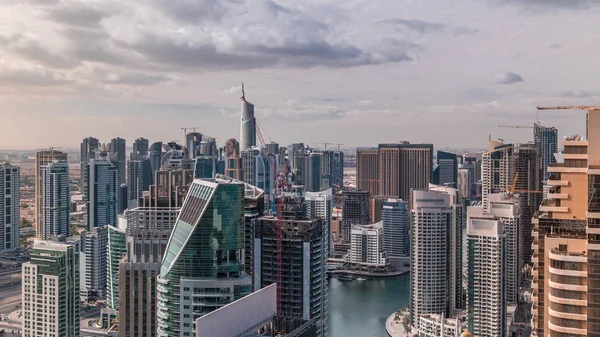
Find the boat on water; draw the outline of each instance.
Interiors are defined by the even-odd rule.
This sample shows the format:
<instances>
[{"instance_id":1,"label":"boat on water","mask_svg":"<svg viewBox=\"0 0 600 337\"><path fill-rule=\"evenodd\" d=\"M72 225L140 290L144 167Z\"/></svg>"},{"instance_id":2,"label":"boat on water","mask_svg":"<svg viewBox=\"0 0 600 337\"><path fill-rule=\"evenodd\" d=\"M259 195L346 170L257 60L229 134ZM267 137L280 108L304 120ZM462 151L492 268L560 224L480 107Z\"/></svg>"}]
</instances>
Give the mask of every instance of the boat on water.
<instances>
[{"instance_id":1,"label":"boat on water","mask_svg":"<svg viewBox=\"0 0 600 337\"><path fill-rule=\"evenodd\" d=\"M356 280L359 282L363 282L366 281L366 278L358 277Z\"/></svg>"},{"instance_id":2,"label":"boat on water","mask_svg":"<svg viewBox=\"0 0 600 337\"><path fill-rule=\"evenodd\" d=\"M355 278L351 275L337 275L337 279L341 281L353 281L354 279Z\"/></svg>"}]
</instances>

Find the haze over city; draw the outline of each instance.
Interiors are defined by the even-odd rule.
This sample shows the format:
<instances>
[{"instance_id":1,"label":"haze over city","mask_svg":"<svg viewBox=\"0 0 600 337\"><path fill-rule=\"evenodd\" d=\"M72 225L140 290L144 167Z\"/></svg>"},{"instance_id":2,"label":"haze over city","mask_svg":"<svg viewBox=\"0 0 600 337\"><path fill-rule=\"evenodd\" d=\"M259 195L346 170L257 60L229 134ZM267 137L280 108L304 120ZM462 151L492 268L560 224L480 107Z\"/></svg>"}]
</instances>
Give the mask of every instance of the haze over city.
<instances>
[{"instance_id":1,"label":"haze over city","mask_svg":"<svg viewBox=\"0 0 600 337\"><path fill-rule=\"evenodd\" d=\"M332 141L350 146L407 140L451 147L485 146L488 135L525 142L530 133L517 129L496 129L497 124L529 124L537 120L535 105L590 104L598 97L596 57L598 37L594 23L600 13L599 2L588 0L567 1L437 0L415 1L228 1L151 1L131 3L118 1L0 1L0 104L4 116L11 115L11 123L0 123L0 143L5 150L53 146L74 147L88 134L105 140L118 135L129 140L141 136L165 141L182 138L179 128L192 124L222 141L238 134L240 83L246 82L247 96L256 106L256 117L271 138L285 144L301 139L307 142ZM550 111L540 114L540 120L547 125L561 125L561 135L582 133L583 113L559 113Z\"/></svg>"}]
</instances>

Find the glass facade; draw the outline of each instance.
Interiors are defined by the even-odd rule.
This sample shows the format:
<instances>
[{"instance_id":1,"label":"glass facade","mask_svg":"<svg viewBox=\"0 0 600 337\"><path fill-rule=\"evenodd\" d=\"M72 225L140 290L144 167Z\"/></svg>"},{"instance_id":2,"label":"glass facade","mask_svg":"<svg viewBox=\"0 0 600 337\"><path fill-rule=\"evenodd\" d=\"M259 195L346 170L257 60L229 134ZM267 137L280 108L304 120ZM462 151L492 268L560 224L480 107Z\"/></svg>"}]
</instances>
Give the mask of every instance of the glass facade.
<instances>
[{"instance_id":1,"label":"glass facade","mask_svg":"<svg viewBox=\"0 0 600 337\"><path fill-rule=\"evenodd\" d=\"M192 321L201 316L250 293L252 289L251 280L244 271L242 252L244 245L244 183L216 182L204 180L195 180L191 186L169 241L162 264L157 286L158 314L158 326L157 335L162 336L192 336ZM204 296L208 292L213 296Z\"/></svg>"}]
</instances>

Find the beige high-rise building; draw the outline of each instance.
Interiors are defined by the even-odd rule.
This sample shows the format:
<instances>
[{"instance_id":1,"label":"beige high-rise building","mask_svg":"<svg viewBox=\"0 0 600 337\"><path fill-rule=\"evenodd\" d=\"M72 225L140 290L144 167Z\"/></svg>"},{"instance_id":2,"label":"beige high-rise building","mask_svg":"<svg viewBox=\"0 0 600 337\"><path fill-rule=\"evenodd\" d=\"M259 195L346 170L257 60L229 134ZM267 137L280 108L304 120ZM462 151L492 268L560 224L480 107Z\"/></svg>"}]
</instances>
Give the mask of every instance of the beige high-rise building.
<instances>
[{"instance_id":1,"label":"beige high-rise building","mask_svg":"<svg viewBox=\"0 0 600 337\"><path fill-rule=\"evenodd\" d=\"M67 153L62 152L52 148L48 149L40 150L36 153L35 164L35 216L34 227L36 231L36 237L41 239L42 235L41 225L42 211L41 201L42 203L42 181L41 166L48 165L56 160L67 161Z\"/></svg>"},{"instance_id":2,"label":"beige high-rise building","mask_svg":"<svg viewBox=\"0 0 600 337\"><path fill-rule=\"evenodd\" d=\"M407 142L401 142L397 144L379 144L379 194L384 195L397 197L410 202L412 190L424 190L428 189L431 178L433 158L433 145L429 144L411 144Z\"/></svg>"},{"instance_id":3,"label":"beige high-rise building","mask_svg":"<svg viewBox=\"0 0 600 337\"><path fill-rule=\"evenodd\" d=\"M379 195L379 148L364 148L358 147L356 154L356 186L358 190L369 191L371 196Z\"/></svg>"}]
</instances>

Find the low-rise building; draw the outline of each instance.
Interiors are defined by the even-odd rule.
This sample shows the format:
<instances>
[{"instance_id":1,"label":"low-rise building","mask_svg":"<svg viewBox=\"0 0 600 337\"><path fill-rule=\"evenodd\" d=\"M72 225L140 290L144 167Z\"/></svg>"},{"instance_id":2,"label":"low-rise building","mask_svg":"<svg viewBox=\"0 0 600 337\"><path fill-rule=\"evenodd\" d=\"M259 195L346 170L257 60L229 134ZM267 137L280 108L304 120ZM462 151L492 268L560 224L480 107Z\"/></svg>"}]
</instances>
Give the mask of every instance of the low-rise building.
<instances>
[{"instance_id":1,"label":"low-rise building","mask_svg":"<svg viewBox=\"0 0 600 337\"><path fill-rule=\"evenodd\" d=\"M379 266L383 266L387 264L387 258L385 257L383 233L383 224L381 221L372 225L352 226L350 251L347 257L348 262L366 265Z\"/></svg>"}]
</instances>

